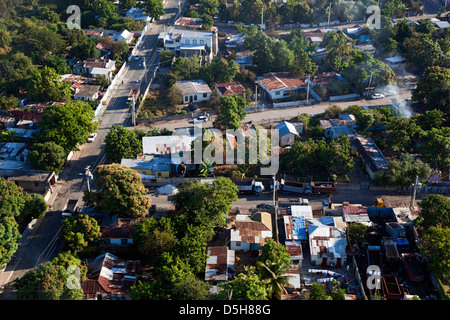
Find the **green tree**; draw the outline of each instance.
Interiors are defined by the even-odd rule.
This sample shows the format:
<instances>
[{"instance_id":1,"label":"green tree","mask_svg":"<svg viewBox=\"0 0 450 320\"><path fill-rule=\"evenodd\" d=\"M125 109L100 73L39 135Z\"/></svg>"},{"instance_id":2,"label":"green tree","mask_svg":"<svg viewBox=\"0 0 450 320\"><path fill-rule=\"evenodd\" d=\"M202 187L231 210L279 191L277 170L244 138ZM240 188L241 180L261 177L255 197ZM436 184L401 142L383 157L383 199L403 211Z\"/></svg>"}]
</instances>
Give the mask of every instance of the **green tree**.
<instances>
[{"instance_id":1,"label":"green tree","mask_svg":"<svg viewBox=\"0 0 450 320\"><path fill-rule=\"evenodd\" d=\"M357 223L353 223L349 225L349 238L353 241L358 245L360 245L365 241L365 237L367 230L367 226L363 224Z\"/></svg>"},{"instance_id":2,"label":"green tree","mask_svg":"<svg viewBox=\"0 0 450 320\"><path fill-rule=\"evenodd\" d=\"M55 70L57 73L61 75L66 74L71 74L72 70L68 64L65 56L63 55L52 54L44 61L44 65Z\"/></svg>"},{"instance_id":3,"label":"green tree","mask_svg":"<svg viewBox=\"0 0 450 320\"><path fill-rule=\"evenodd\" d=\"M51 171L55 171L56 174L59 174L65 163L67 156L66 151L65 153L64 148L52 141L41 143L37 143L33 145L33 149L28 158L33 168L40 170Z\"/></svg>"},{"instance_id":4,"label":"green tree","mask_svg":"<svg viewBox=\"0 0 450 320\"><path fill-rule=\"evenodd\" d=\"M33 101L40 101L44 102L51 101L60 101L67 102L71 95L70 88L70 83L62 81L60 76L55 69L45 66L43 68L34 72L30 80L30 83L28 87L28 93L29 98Z\"/></svg>"},{"instance_id":5,"label":"green tree","mask_svg":"<svg viewBox=\"0 0 450 320\"><path fill-rule=\"evenodd\" d=\"M12 256L16 251L18 247L18 239L20 238L20 234L18 229L18 225L16 221L13 216L8 209L8 207L1 204L0 207L0 268L3 269L6 263L10 260Z\"/></svg>"},{"instance_id":6,"label":"green tree","mask_svg":"<svg viewBox=\"0 0 450 320\"><path fill-rule=\"evenodd\" d=\"M100 227L95 219L83 213L78 214L80 215L69 217L65 219L62 228L62 235L65 247L74 252L78 252L82 250L87 247L88 243L96 239L101 235L100 231Z\"/></svg>"},{"instance_id":7,"label":"green tree","mask_svg":"<svg viewBox=\"0 0 450 320\"><path fill-rule=\"evenodd\" d=\"M427 229L424 235L422 235L422 251L429 259L429 263L432 269L438 274L440 279L447 283L450 281L450 228L438 225L432 226Z\"/></svg>"},{"instance_id":8,"label":"green tree","mask_svg":"<svg viewBox=\"0 0 450 320\"><path fill-rule=\"evenodd\" d=\"M268 300L271 293L265 281L257 274L254 266L249 267L245 267L245 273L240 273L232 280L222 283L218 285L220 289L217 293L213 295L213 299L218 300Z\"/></svg>"},{"instance_id":9,"label":"green tree","mask_svg":"<svg viewBox=\"0 0 450 320\"><path fill-rule=\"evenodd\" d=\"M184 217L179 221L183 221L182 225L186 226L187 224L213 226L224 226L226 217L232 207L232 202L238 199L237 195L238 191L236 186L229 178L223 177L219 177L211 183L202 183L197 180L189 180L178 186L178 192L173 197L173 201L176 211Z\"/></svg>"},{"instance_id":10,"label":"green tree","mask_svg":"<svg viewBox=\"0 0 450 320\"><path fill-rule=\"evenodd\" d=\"M438 109L449 115L450 113L450 69L442 67L434 66L426 69L424 75L419 80L416 87L412 92L412 99L426 104L429 108Z\"/></svg>"},{"instance_id":11,"label":"green tree","mask_svg":"<svg viewBox=\"0 0 450 320\"><path fill-rule=\"evenodd\" d=\"M18 107L19 105L19 100L17 97L13 96L4 96L0 97L0 109L5 110L7 110Z\"/></svg>"},{"instance_id":12,"label":"green tree","mask_svg":"<svg viewBox=\"0 0 450 320\"><path fill-rule=\"evenodd\" d=\"M81 60L85 60L88 58L97 58L99 57L95 39L91 39L85 38L87 39L81 42L80 42L73 46L70 50L70 54L80 59Z\"/></svg>"},{"instance_id":13,"label":"green tree","mask_svg":"<svg viewBox=\"0 0 450 320\"><path fill-rule=\"evenodd\" d=\"M142 152L142 145L141 141L137 138L135 133L119 125L113 125L108 133L105 138L105 151L108 157L109 163L120 163L123 158L134 158L138 154Z\"/></svg>"},{"instance_id":14,"label":"green tree","mask_svg":"<svg viewBox=\"0 0 450 320\"><path fill-rule=\"evenodd\" d=\"M246 107L246 103L245 99L239 96L222 96L220 99L220 110L216 120L215 126L222 128L228 129L228 128L236 130L240 128L240 122L245 118L246 114L245 107Z\"/></svg>"},{"instance_id":15,"label":"green tree","mask_svg":"<svg viewBox=\"0 0 450 320\"><path fill-rule=\"evenodd\" d=\"M287 292L285 286L289 284L289 277L286 273L290 266L290 256L287 252L285 246L276 242L272 239L268 239L267 243L264 245L262 254L258 258L256 264L260 274L261 279L265 280L271 293L271 297L280 300L282 294Z\"/></svg>"},{"instance_id":16,"label":"green tree","mask_svg":"<svg viewBox=\"0 0 450 320\"><path fill-rule=\"evenodd\" d=\"M17 52L7 56L4 59L0 60L0 85L9 93L18 93L20 88L24 88L28 86L30 79L35 72L36 67L33 64L32 60L28 56L21 52Z\"/></svg>"},{"instance_id":17,"label":"green tree","mask_svg":"<svg viewBox=\"0 0 450 320\"><path fill-rule=\"evenodd\" d=\"M144 0L141 5L150 16L159 21L161 17L165 14L165 10L163 1L161 0Z\"/></svg>"},{"instance_id":18,"label":"green tree","mask_svg":"<svg viewBox=\"0 0 450 320\"><path fill-rule=\"evenodd\" d=\"M155 262L160 257L163 252L172 252L177 244L178 240L175 228L175 222L164 216L158 219L152 218L146 219L137 225L133 230L133 242L137 247L139 252L150 258Z\"/></svg>"},{"instance_id":19,"label":"green tree","mask_svg":"<svg viewBox=\"0 0 450 320\"><path fill-rule=\"evenodd\" d=\"M442 228L446 228L450 227L450 199L443 195L437 194L429 194L420 201L419 205L421 209L419 217L420 217L420 223L426 230L433 226L441 226Z\"/></svg>"},{"instance_id":20,"label":"green tree","mask_svg":"<svg viewBox=\"0 0 450 320\"><path fill-rule=\"evenodd\" d=\"M94 80L94 84L98 85L102 88L101 89L107 88L109 86L109 82L108 78L104 75L95 75Z\"/></svg>"},{"instance_id":21,"label":"green tree","mask_svg":"<svg viewBox=\"0 0 450 320\"><path fill-rule=\"evenodd\" d=\"M428 162L434 164L434 163L438 164L441 168L450 165L450 127L445 127L440 129L438 128L433 128L425 133L424 137L425 141L419 148L422 155L424 155Z\"/></svg>"},{"instance_id":22,"label":"green tree","mask_svg":"<svg viewBox=\"0 0 450 320\"><path fill-rule=\"evenodd\" d=\"M415 181L416 174L420 181L424 181L429 177L431 173L431 169L429 165L425 163L418 159L413 158L407 154L403 154L399 159L394 159L389 162L389 169L385 172L384 177L385 184L393 186L400 188L411 186Z\"/></svg>"},{"instance_id":23,"label":"green tree","mask_svg":"<svg viewBox=\"0 0 450 320\"><path fill-rule=\"evenodd\" d=\"M419 133L419 129L415 119L400 118L391 121L387 123L387 138L390 143L390 148L395 152L404 152L412 150Z\"/></svg>"},{"instance_id":24,"label":"green tree","mask_svg":"<svg viewBox=\"0 0 450 320\"><path fill-rule=\"evenodd\" d=\"M47 203L44 198L42 194L32 193L28 195L30 196L30 197L26 204L25 208L24 208L22 216L22 220L29 221L33 219L41 218L45 215L47 208Z\"/></svg>"},{"instance_id":25,"label":"green tree","mask_svg":"<svg viewBox=\"0 0 450 320\"><path fill-rule=\"evenodd\" d=\"M77 100L78 101L69 102L64 105L51 105L46 108L45 109L42 120L40 124L44 131L44 137L49 140L54 142L64 148L64 151L68 153L76 148L78 144L82 144L85 143L90 133L97 131L98 124L94 120L94 112L88 103Z\"/></svg>"},{"instance_id":26,"label":"green tree","mask_svg":"<svg viewBox=\"0 0 450 320\"><path fill-rule=\"evenodd\" d=\"M127 217L143 217L147 215L151 200L145 196L147 191L142 182L140 174L133 170L119 164L115 163L108 165L99 165L94 172L94 176L96 179L97 191L85 191L83 199L88 207L96 207L104 212L113 214L117 213Z\"/></svg>"},{"instance_id":27,"label":"green tree","mask_svg":"<svg viewBox=\"0 0 450 320\"><path fill-rule=\"evenodd\" d=\"M327 294L325 287L323 284L316 282L314 284L313 282L308 300L332 300L332 297Z\"/></svg>"},{"instance_id":28,"label":"green tree","mask_svg":"<svg viewBox=\"0 0 450 320\"><path fill-rule=\"evenodd\" d=\"M71 288L67 285L69 278L74 274L68 271L69 266L74 266L79 268L80 274L79 283L84 281L86 277L87 268L81 264L81 261L69 252L62 252L57 257L50 261L45 262L33 270L29 271L22 277L15 280L14 285L17 290L17 298L20 300L81 300L83 293L82 288Z\"/></svg>"}]
</instances>

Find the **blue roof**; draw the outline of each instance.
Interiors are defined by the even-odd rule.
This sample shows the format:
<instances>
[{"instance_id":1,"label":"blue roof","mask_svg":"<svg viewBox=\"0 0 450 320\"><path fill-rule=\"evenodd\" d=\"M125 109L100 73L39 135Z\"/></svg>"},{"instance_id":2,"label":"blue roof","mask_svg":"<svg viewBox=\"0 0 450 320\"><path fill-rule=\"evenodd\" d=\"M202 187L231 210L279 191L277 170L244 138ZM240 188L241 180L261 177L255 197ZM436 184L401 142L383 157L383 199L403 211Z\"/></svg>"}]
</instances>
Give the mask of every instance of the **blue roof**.
<instances>
[{"instance_id":1,"label":"blue roof","mask_svg":"<svg viewBox=\"0 0 450 320\"><path fill-rule=\"evenodd\" d=\"M307 237L306 226L305 217L301 216L299 217L293 216L293 233L298 236L298 239L305 239L306 241Z\"/></svg>"},{"instance_id":2,"label":"blue roof","mask_svg":"<svg viewBox=\"0 0 450 320\"><path fill-rule=\"evenodd\" d=\"M281 137L289 133L294 133L292 134L298 135L298 133L294 126L291 123L284 121L275 126L275 128L279 130L279 136Z\"/></svg>"}]
</instances>

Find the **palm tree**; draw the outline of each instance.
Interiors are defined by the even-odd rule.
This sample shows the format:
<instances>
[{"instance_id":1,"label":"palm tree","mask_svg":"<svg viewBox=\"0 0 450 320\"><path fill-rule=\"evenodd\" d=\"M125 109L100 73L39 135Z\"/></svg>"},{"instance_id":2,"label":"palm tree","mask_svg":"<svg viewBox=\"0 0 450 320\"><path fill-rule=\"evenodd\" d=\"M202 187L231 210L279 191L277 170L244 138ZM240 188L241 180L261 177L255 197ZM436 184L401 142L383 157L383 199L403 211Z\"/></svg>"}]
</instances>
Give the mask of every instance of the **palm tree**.
<instances>
[{"instance_id":1,"label":"palm tree","mask_svg":"<svg viewBox=\"0 0 450 320\"><path fill-rule=\"evenodd\" d=\"M256 264L259 270L260 270L261 278L266 281L267 285L270 286L272 293L272 298L280 300L283 293L287 293L285 287L289 282L289 276L284 273L289 269L289 264L284 263L279 257L274 257L273 261L268 259L265 261L257 261Z\"/></svg>"}]
</instances>

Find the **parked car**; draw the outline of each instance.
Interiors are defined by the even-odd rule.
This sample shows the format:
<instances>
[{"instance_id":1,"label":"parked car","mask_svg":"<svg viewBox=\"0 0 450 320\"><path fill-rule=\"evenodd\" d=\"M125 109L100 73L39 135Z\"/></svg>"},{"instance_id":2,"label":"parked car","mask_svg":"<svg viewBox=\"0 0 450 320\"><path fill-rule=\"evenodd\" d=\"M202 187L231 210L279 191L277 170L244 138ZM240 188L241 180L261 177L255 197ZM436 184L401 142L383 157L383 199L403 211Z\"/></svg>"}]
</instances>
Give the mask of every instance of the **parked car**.
<instances>
[{"instance_id":1,"label":"parked car","mask_svg":"<svg viewBox=\"0 0 450 320\"><path fill-rule=\"evenodd\" d=\"M96 139L97 135L97 133L91 133L88 138L87 140L88 142L92 142Z\"/></svg>"},{"instance_id":2,"label":"parked car","mask_svg":"<svg viewBox=\"0 0 450 320\"><path fill-rule=\"evenodd\" d=\"M204 115L206 116L199 116L198 118L194 119L194 123L204 122L208 121L208 116Z\"/></svg>"},{"instance_id":3,"label":"parked car","mask_svg":"<svg viewBox=\"0 0 450 320\"><path fill-rule=\"evenodd\" d=\"M135 61L137 61L141 59L141 55L136 55L134 58Z\"/></svg>"},{"instance_id":4,"label":"parked car","mask_svg":"<svg viewBox=\"0 0 450 320\"><path fill-rule=\"evenodd\" d=\"M198 110L199 108L196 104L192 104L188 106L189 111L193 112L194 111Z\"/></svg>"},{"instance_id":5,"label":"parked car","mask_svg":"<svg viewBox=\"0 0 450 320\"><path fill-rule=\"evenodd\" d=\"M381 99L385 98L385 95L379 93L375 93L371 95L371 99Z\"/></svg>"}]
</instances>

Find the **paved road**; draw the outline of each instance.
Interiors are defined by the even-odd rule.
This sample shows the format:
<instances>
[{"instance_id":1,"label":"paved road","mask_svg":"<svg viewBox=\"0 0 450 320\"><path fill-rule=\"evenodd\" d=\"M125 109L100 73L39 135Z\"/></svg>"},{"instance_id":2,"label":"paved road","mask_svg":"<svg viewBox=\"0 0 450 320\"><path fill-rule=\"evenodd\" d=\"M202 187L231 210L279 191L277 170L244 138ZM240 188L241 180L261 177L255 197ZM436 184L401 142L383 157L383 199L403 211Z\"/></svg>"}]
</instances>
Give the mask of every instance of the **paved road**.
<instances>
[{"instance_id":1,"label":"paved road","mask_svg":"<svg viewBox=\"0 0 450 320\"><path fill-rule=\"evenodd\" d=\"M303 113L314 115L323 113L326 109L332 105L337 105L343 109L344 109L350 105L356 104L362 106L368 106L392 104L394 100L400 101L411 97L411 91L401 91L398 95L376 100L370 100L362 99L353 101L337 102L329 102L329 101L309 106L304 106L280 109L266 109L262 111L248 113L243 122L253 121L253 122L258 124L263 122L267 122L271 120L274 122L291 119ZM149 126L164 128L171 130L178 128L192 126L193 124L192 119L188 118L187 119L183 119L151 122L150 124L143 124L136 126L140 128L145 128ZM207 122L203 127L210 127L212 126L211 122Z\"/></svg>"},{"instance_id":2,"label":"paved road","mask_svg":"<svg viewBox=\"0 0 450 320\"><path fill-rule=\"evenodd\" d=\"M4 272L0 273L0 298L4 300L14 300L14 290L10 284L17 278L21 277L27 272L43 262L50 260L60 252L62 243L59 234L61 226L60 210L64 208L67 199L72 198L81 199L86 186L86 180L84 176L85 168L89 165L92 171L96 166L105 162L104 139L112 125L123 125L127 126L131 123L129 108L126 103L128 94L132 87L136 84L136 80L143 81L143 88L149 82L157 64L156 38L163 29L162 22L173 24L179 2L175 0L166 0L166 14L159 23L155 23L145 36L143 43L138 49L138 54L146 58L147 65L145 69L141 61L131 60L127 69L122 76L103 115L100 119L97 139L93 142L82 145L79 151L76 151L68 165L60 175L57 188L57 193L51 199L50 203L51 207L44 217L40 219L33 233L21 243L16 253L16 260L14 264L8 265ZM144 75L147 70L147 76Z\"/></svg>"}]
</instances>

